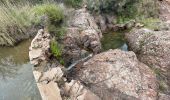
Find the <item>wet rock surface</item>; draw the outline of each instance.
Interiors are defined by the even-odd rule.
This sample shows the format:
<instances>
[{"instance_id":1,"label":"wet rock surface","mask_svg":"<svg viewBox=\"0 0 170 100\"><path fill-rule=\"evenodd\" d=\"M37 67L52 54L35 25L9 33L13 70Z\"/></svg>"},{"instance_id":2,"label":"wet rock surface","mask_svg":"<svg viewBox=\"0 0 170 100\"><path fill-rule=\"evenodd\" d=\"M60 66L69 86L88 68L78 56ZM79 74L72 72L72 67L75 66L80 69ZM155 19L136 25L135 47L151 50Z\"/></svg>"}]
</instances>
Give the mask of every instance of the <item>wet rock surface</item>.
<instances>
[{"instance_id":1,"label":"wet rock surface","mask_svg":"<svg viewBox=\"0 0 170 100\"><path fill-rule=\"evenodd\" d=\"M119 50L109 50L109 51L96 55L88 61L84 63L81 70L80 71L77 75L77 79L81 80L88 88L103 100L124 100L122 99L129 100L140 100L138 99L145 100L156 100L157 96L157 91L156 78L154 74L149 68L149 67L144 64L139 62L133 52L127 52Z\"/></svg>"},{"instance_id":2,"label":"wet rock surface","mask_svg":"<svg viewBox=\"0 0 170 100\"><path fill-rule=\"evenodd\" d=\"M147 29L135 29L128 33L127 32L126 36L129 46L129 48L135 52L137 54L140 61L146 64L154 70L157 75L158 78L160 82L159 81L161 91L163 91L168 94L170 93L170 78L169 80L170 72L169 74L170 68L170 31L168 30L154 31Z\"/></svg>"}]
</instances>

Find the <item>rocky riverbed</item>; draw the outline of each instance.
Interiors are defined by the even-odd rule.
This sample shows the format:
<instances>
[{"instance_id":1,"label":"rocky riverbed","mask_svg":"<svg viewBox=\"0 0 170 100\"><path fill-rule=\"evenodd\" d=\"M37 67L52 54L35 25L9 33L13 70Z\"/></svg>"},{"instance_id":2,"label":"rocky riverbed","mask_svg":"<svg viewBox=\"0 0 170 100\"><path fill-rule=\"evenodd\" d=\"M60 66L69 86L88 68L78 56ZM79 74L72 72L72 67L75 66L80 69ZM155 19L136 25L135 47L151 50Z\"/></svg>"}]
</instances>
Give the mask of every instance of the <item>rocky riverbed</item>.
<instances>
[{"instance_id":1,"label":"rocky riverbed","mask_svg":"<svg viewBox=\"0 0 170 100\"><path fill-rule=\"evenodd\" d=\"M61 42L64 46L63 51L64 51L62 56L67 66L62 65L54 58L52 56L50 52L50 44L51 38L50 33L42 29L41 29L33 40L30 47L29 55L31 63L34 65L34 70L33 72L41 95L44 100L50 99L51 100L68 100L66 99L77 100L170 100L169 91L169 59L169 51L170 46L169 41L169 29L165 28L164 26L158 30L152 30L144 28L139 28L133 29L129 32L120 33L125 35L127 42L130 51L117 49L110 47L110 50L102 51L102 42L101 44L102 37L105 38L101 32L101 28L97 25L94 17L90 15L86 8L75 10L75 11L69 22L66 34ZM126 40L123 40L122 47L126 42ZM167 28L168 23L165 23ZM121 38L124 39L124 36Z\"/></svg>"}]
</instances>

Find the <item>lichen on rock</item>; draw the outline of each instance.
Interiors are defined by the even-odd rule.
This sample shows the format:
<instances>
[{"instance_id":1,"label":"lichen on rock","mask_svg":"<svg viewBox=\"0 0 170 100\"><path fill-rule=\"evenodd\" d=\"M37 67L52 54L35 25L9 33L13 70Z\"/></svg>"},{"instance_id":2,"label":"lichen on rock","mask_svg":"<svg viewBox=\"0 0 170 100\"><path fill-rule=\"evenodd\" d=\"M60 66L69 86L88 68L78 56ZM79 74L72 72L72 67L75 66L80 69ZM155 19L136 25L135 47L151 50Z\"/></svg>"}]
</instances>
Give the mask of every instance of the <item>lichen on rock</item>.
<instances>
[{"instance_id":1,"label":"lichen on rock","mask_svg":"<svg viewBox=\"0 0 170 100\"><path fill-rule=\"evenodd\" d=\"M161 91L165 92L166 93L170 93L169 88L170 90L170 84L169 86L170 78L169 80L170 72L169 74L170 68L170 47L170 31L168 30L152 31L154 30L145 29L141 28L143 29L135 29L131 31L132 32L126 34L126 36L129 46L130 49L134 51L137 55L139 60L144 63L146 64L154 70L157 75L157 76L160 81L160 85Z\"/></svg>"},{"instance_id":2,"label":"lichen on rock","mask_svg":"<svg viewBox=\"0 0 170 100\"><path fill-rule=\"evenodd\" d=\"M132 52L127 52L119 50L109 50L109 51L98 54L86 62L85 62L80 71L77 75L77 79L79 79L84 82L85 85L93 92L102 99L105 100L120 100L124 99L131 100L135 100L139 99L146 100L156 100L157 96L157 90L158 88L156 82L156 78L154 74L149 68L149 67L142 63L138 61L134 53Z\"/></svg>"}]
</instances>

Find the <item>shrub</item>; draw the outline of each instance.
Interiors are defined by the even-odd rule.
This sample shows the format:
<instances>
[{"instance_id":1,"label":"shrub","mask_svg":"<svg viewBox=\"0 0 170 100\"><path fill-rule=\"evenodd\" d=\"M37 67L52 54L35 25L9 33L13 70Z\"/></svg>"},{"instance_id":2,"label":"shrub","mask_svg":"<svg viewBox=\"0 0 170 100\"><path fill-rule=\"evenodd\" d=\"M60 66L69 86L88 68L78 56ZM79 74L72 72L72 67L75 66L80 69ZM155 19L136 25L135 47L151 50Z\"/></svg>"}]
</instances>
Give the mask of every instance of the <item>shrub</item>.
<instances>
[{"instance_id":1,"label":"shrub","mask_svg":"<svg viewBox=\"0 0 170 100\"><path fill-rule=\"evenodd\" d=\"M119 13L125 10L128 11L126 10L131 10L129 9L133 7L132 6L138 2L138 0L87 0L87 5L90 10L92 10L102 12L107 12L114 11L115 13Z\"/></svg>"},{"instance_id":2,"label":"shrub","mask_svg":"<svg viewBox=\"0 0 170 100\"><path fill-rule=\"evenodd\" d=\"M13 45L24 37L29 37L26 35L30 35L33 33L28 34L28 29L30 32L30 29L35 28L34 26L44 25L44 24L48 27L52 26L52 25L58 28L58 30L61 25L62 21L64 17L64 15L61 8L53 3L49 2L45 2L37 4L31 3L34 1L32 0L24 0L23 2L19 2L19 4L17 1L15 2L11 0L9 0L9 2L4 0L3 2L4 3L0 3L0 45ZM43 18L47 18L43 16L47 16L48 19L47 20L43 19ZM3 1L2 0L0 1L1 2ZM20 1L22 0L17 0ZM40 0L36 0L38 1ZM43 21L45 20L45 22Z\"/></svg>"},{"instance_id":3,"label":"shrub","mask_svg":"<svg viewBox=\"0 0 170 100\"><path fill-rule=\"evenodd\" d=\"M61 48L61 47L57 41L53 39L50 44L51 53L60 61L61 61L62 52L60 51L62 51Z\"/></svg>"},{"instance_id":4,"label":"shrub","mask_svg":"<svg viewBox=\"0 0 170 100\"><path fill-rule=\"evenodd\" d=\"M153 17L158 14L157 4L157 0L86 0L87 6L89 10L96 13L96 12L99 13L113 13L118 16L124 19L130 19L142 16L149 17Z\"/></svg>"},{"instance_id":5,"label":"shrub","mask_svg":"<svg viewBox=\"0 0 170 100\"><path fill-rule=\"evenodd\" d=\"M82 3L83 0L64 0L65 4L76 8L76 7L80 7Z\"/></svg>"},{"instance_id":6,"label":"shrub","mask_svg":"<svg viewBox=\"0 0 170 100\"><path fill-rule=\"evenodd\" d=\"M49 3L41 5L36 5L33 9L34 14L36 19L38 19L40 20L36 22L41 22L41 24L45 26L46 29L48 29L49 33L55 36L57 37L55 38L60 38L64 33L65 32L63 26L64 15L63 11L60 6L59 6L55 4L49 4L51 3L47 4Z\"/></svg>"},{"instance_id":7,"label":"shrub","mask_svg":"<svg viewBox=\"0 0 170 100\"><path fill-rule=\"evenodd\" d=\"M49 17L48 18L48 21L51 21L48 23L56 24L60 24L62 21L64 17L64 15L62 10L58 5L54 4L43 4L41 5L36 5L33 9L33 11L36 17L45 16Z\"/></svg>"}]
</instances>

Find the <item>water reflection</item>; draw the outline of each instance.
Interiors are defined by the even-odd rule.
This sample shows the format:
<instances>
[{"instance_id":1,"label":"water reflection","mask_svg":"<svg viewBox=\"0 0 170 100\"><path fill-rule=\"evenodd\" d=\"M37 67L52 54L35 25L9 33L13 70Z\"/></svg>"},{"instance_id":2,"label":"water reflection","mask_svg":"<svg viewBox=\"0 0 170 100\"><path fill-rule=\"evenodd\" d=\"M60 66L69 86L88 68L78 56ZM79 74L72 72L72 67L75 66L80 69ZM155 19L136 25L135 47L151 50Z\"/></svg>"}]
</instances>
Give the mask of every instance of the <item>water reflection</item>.
<instances>
[{"instance_id":1,"label":"water reflection","mask_svg":"<svg viewBox=\"0 0 170 100\"><path fill-rule=\"evenodd\" d=\"M8 56L10 57L1 58L0 61L0 78L5 79L8 77L14 77L17 73L18 68L16 64L14 62L12 58L12 56Z\"/></svg>"},{"instance_id":2,"label":"water reflection","mask_svg":"<svg viewBox=\"0 0 170 100\"><path fill-rule=\"evenodd\" d=\"M111 49L120 49L126 51L128 51L128 47L124 38L124 36L123 32L109 32L111 33L107 33L103 34L102 45L103 52L104 51Z\"/></svg>"},{"instance_id":3,"label":"water reflection","mask_svg":"<svg viewBox=\"0 0 170 100\"><path fill-rule=\"evenodd\" d=\"M29 48L28 50L31 40L28 40L21 43L17 46L13 47L1 47L0 50L0 80L1 78L0 85L0 100L41 100L41 98L37 88L36 83L33 76L32 71L32 67L33 67L29 62L28 54Z\"/></svg>"}]
</instances>

